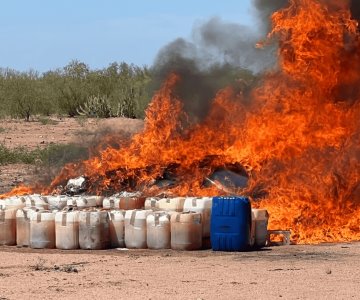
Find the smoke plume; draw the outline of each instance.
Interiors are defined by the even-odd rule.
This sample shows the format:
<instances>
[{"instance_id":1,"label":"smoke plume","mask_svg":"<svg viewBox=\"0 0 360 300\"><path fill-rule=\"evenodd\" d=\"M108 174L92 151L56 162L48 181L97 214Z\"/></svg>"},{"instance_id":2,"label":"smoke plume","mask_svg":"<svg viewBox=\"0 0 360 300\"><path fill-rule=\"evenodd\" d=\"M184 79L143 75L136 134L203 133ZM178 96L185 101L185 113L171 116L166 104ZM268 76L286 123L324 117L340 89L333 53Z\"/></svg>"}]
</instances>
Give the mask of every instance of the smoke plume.
<instances>
[{"instance_id":1,"label":"smoke plume","mask_svg":"<svg viewBox=\"0 0 360 300\"><path fill-rule=\"evenodd\" d=\"M264 70L275 69L277 61L276 57L277 45L268 45L263 49L257 49L255 46L257 42L264 39L271 28L271 15L276 11L285 7L289 4L289 0L252 0L253 8L252 12L256 21L254 27L224 21L220 18L214 17L207 21L194 26L191 40L179 38L162 48L156 57L153 67L154 75L154 89L158 89L169 73L174 72L178 73L182 79L177 91L184 103L184 110L196 120L206 116L209 106L217 91L239 79L245 80L246 84L251 85L255 77L259 76ZM360 1L347 1L319 0L324 2L332 9L337 9L341 6L350 7L353 17L360 20Z\"/></svg>"}]
</instances>

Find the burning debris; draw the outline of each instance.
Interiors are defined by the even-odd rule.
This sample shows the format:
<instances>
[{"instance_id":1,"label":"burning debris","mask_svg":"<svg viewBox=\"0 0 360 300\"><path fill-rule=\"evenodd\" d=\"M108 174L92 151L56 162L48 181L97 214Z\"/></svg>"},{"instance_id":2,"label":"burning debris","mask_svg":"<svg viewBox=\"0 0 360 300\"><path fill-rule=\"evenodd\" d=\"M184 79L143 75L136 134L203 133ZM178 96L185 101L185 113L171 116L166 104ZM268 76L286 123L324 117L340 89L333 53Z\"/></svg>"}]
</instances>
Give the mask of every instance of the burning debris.
<instances>
[{"instance_id":1,"label":"burning debris","mask_svg":"<svg viewBox=\"0 0 360 300\"><path fill-rule=\"evenodd\" d=\"M85 177L81 176L74 179L70 179L65 187L65 192L70 195L80 194L87 191L87 182Z\"/></svg>"}]
</instances>

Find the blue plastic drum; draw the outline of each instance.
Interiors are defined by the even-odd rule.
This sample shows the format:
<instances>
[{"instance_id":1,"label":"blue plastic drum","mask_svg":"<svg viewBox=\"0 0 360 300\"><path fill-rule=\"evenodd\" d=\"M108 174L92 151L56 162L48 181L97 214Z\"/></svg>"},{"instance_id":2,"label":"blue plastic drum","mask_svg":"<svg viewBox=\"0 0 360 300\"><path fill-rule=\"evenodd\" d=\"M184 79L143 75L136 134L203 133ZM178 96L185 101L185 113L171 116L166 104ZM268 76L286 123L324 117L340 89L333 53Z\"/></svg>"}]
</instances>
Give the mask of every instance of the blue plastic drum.
<instances>
[{"instance_id":1,"label":"blue plastic drum","mask_svg":"<svg viewBox=\"0 0 360 300\"><path fill-rule=\"evenodd\" d=\"M242 197L214 197L212 205L211 226L211 243L213 251L244 251L249 250L250 246L251 215L251 204L248 198Z\"/></svg>"}]
</instances>

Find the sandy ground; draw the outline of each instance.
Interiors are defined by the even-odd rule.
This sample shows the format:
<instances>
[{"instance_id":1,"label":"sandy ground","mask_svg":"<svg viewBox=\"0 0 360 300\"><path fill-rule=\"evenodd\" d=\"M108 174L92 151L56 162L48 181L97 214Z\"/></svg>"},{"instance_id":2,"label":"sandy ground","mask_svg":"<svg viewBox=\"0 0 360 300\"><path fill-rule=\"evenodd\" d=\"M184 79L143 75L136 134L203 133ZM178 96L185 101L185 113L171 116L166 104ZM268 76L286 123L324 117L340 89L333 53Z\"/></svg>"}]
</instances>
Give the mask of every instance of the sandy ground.
<instances>
[{"instance_id":1,"label":"sandy ground","mask_svg":"<svg viewBox=\"0 0 360 300\"><path fill-rule=\"evenodd\" d=\"M215 253L209 250L193 252L159 251L142 250L72 251L23 249L14 247L0 247L0 300L9 299L154 299L338 299L360 299L360 243L310 246L286 246L269 248L258 252L236 253ZM8 147L24 146L31 149L53 143L83 142L83 139L92 139L98 132L110 130L122 130L131 134L141 129L143 125L142 121L121 119L79 121L72 119L56 119L54 124L43 125L39 122L29 122L9 120L0 120L0 140ZM15 165L0 166L0 192L5 192L20 183L29 180L36 169L31 166L19 164Z\"/></svg>"},{"instance_id":2,"label":"sandy ground","mask_svg":"<svg viewBox=\"0 0 360 300\"><path fill-rule=\"evenodd\" d=\"M9 148L24 146L29 149L33 149L37 147L44 147L49 144L55 143L60 144L78 142L83 142L84 138L88 140L92 138L99 132L106 131L117 131L122 130L126 132L133 133L139 131L143 125L143 121L139 120L121 118L101 119L64 118L51 118L48 124L43 124L39 121L33 121L27 122L23 120L4 119L0 119L0 143Z\"/></svg>"},{"instance_id":3,"label":"sandy ground","mask_svg":"<svg viewBox=\"0 0 360 300\"><path fill-rule=\"evenodd\" d=\"M139 120L121 118L101 119L50 118L51 122L45 125L38 121L33 121L27 122L23 120L0 119L0 142L8 148L24 147L28 149L42 148L52 144L66 144L70 143L85 144L90 144L100 136L110 132L122 132L128 135L134 134L143 128L143 121ZM0 194L9 191L20 184L26 184L30 182L32 178L37 176L35 167L30 165L22 164L15 164L11 165L0 166Z\"/></svg>"},{"instance_id":4,"label":"sandy ground","mask_svg":"<svg viewBox=\"0 0 360 300\"><path fill-rule=\"evenodd\" d=\"M311 246L288 246L276 247L257 252L237 253L227 253L207 251L188 252L144 250L121 251L117 250L97 251L74 251L18 249L14 247L0 247L0 299L95 299L268 299L359 299L360 287L360 243Z\"/></svg>"}]
</instances>

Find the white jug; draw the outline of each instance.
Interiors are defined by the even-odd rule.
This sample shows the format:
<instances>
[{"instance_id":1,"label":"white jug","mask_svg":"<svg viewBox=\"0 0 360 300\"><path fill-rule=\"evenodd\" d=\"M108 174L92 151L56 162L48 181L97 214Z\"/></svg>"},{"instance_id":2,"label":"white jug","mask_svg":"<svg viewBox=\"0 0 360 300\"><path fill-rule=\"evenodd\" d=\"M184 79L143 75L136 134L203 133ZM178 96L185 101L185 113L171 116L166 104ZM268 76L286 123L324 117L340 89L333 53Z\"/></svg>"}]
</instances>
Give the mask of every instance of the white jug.
<instances>
[{"instance_id":1,"label":"white jug","mask_svg":"<svg viewBox=\"0 0 360 300\"><path fill-rule=\"evenodd\" d=\"M35 211L30 214L30 247L32 248L39 249L46 248L50 249L55 248L55 214L49 211Z\"/></svg>"},{"instance_id":2,"label":"white jug","mask_svg":"<svg viewBox=\"0 0 360 300\"><path fill-rule=\"evenodd\" d=\"M105 197L103 201L103 208L108 209L112 209L116 210L120 209L120 198L112 197Z\"/></svg>"},{"instance_id":3,"label":"white jug","mask_svg":"<svg viewBox=\"0 0 360 300\"><path fill-rule=\"evenodd\" d=\"M184 207L185 198L183 197L177 197L173 198L164 198L159 200L158 202L158 206L159 210L164 211L171 211L182 212Z\"/></svg>"},{"instance_id":4,"label":"white jug","mask_svg":"<svg viewBox=\"0 0 360 300\"><path fill-rule=\"evenodd\" d=\"M144 208L147 210L152 210L154 211L159 210L159 200L162 198L154 197L149 197L145 199Z\"/></svg>"},{"instance_id":5,"label":"white jug","mask_svg":"<svg viewBox=\"0 0 360 300\"><path fill-rule=\"evenodd\" d=\"M72 196L74 197L70 197L67 201L67 206L69 206L78 207L79 209L95 207L97 206L97 200L95 197L89 196Z\"/></svg>"},{"instance_id":6,"label":"white jug","mask_svg":"<svg viewBox=\"0 0 360 300\"><path fill-rule=\"evenodd\" d=\"M109 217L107 211L100 210L96 209L87 209L89 210L80 211L79 218L79 244L81 249L91 249L93 250L106 249L110 246L109 227Z\"/></svg>"},{"instance_id":7,"label":"white jug","mask_svg":"<svg viewBox=\"0 0 360 300\"><path fill-rule=\"evenodd\" d=\"M147 226L147 245L149 249L169 249L171 246L171 241L170 218L170 214L166 212L156 211L158 212L153 212L148 215L146 220Z\"/></svg>"},{"instance_id":8,"label":"white jug","mask_svg":"<svg viewBox=\"0 0 360 300\"><path fill-rule=\"evenodd\" d=\"M20 196L15 196L7 198L2 201L0 199L0 202L4 202L3 203L7 209L21 209L25 207L25 198Z\"/></svg>"},{"instance_id":9,"label":"white jug","mask_svg":"<svg viewBox=\"0 0 360 300\"><path fill-rule=\"evenodd\" d=\"M127 210L125 216L125 244L127 248L134 248L143 249L147 248L147 238L146 221L147 215L152 211L148 210Z\"/></svg>"},{"instance_id":10,"label":"white jug","mask_svg":"<svg viewBox=\"0 0 360 300\"><path fill-rule=\"evenodd\" d=\"M30 208L26 207L22 209L18 209L16 213L16 242L17 246L25 247L29 247L30 245L30 217L32 212L37 211L37 210Z\"/></svg>"},{"instance_id":11,"label":"white jug","mask_svg":"<svg viewBox=\"0 0 360 300\"><path fill-rule=\"evenodd\" d=\"M44 196L45 199L49 206L49 209L52 210L61 210L67 205L67 201L69 198L68 196L64 195L57 195L53 196L49 195L50 196Z\"/></svg>"},{"instance_id":12,"label":"white jug","mask_svg":"<svg viewBox=\"0 0 360 300\"><path fill-rule=\"evenodd\" d=\"M124 248L125 246L125 211L123 210L111 210L109 213L108 211L110 224L109 223L110 241L110 246L113 248Z\"/></svg>"},{"instance_id":13,"label":"white jug","mask_svg":"<svg viewBox=\"0 0 360 300\"><path fill-rule=\"evenodd\" d=\"M196 250L201 249L202 245L202 229L201 214L193 212L184 212L182 213L175 213L171 215L171 248L175 250Z\"/></svg>"},{"instance_id":14,"label":"white jug","mask_svg":"<svg viewBox=\"0 0 360 300\"><path fill-rule=\"evenodd\" d=\"M269 215L266 209L252 209L252 213L255 221L255 246L258 247L264 247L266 244L268 234L268 230L267 230Z\"/></svg>"},{"instance_id":15,"label":"white jug","mask_svg":"<svg viewBox=\"0 0 360 300\"><path fill-rule=\"evenodd\" d=\"M202 217L203 234L203 238L207 238L210 237L210 224L211 216L212 202L212 198L210 197L188 197L185 199L184 206L184 212L188 212L191 211L201 213Z\"/></svg>"},{"instance_id":16,"label":"white jug","mask_svg":"<svg viewBox=\"0 0 360 300\"><path fill-rule=\"evenodd\" d=\"M0 245L16 245L16 209L0 209Z\"/></svg>"},{"instance_id":17,"label":"white jug","mask_svg":"<svg viewBox=\"0 0 360 300\"><path fill-rule=\"evenodd\" d=\"M49 210L49 206L47 202L45 197L42 196L37 194L32 194L34 195L30 195L24 196L25 200L26 207L37 208L35 209L45 210Z\"/></svg>"},{"instance_id":18,"label":"white jug","mask_svg":"<svg viewBox=\"0 0 360 300\"><path fill-rule=\"evenodd\" d=\"M55 214L55 219L56 241L56 248L59 249L69 250L72 249L79 249L79 211L75 210L70 210L64 209L64 210Z\"/></svg>"}]
</instances>

